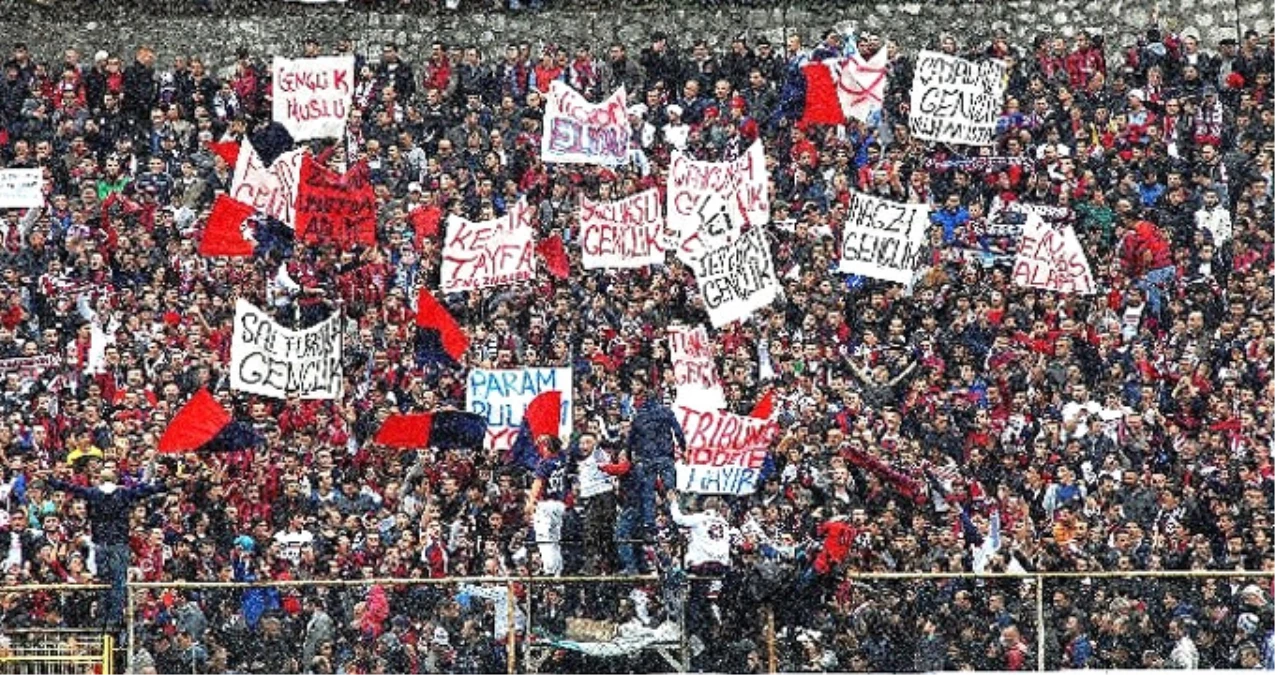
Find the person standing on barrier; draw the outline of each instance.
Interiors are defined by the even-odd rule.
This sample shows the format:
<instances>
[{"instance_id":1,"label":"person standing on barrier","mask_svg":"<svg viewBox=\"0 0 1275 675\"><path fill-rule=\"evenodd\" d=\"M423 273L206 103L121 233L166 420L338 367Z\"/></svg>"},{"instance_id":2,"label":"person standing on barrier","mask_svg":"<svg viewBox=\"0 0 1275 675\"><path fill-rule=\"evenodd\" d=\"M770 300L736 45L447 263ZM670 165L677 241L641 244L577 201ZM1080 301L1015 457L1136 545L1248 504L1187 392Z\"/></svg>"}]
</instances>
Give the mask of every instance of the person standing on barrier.
<instances>
[{"instance_id":1,"label":"person standing on barrier","mask_svg":"<svg viewBox=\"0 0 1275 675\"><path fill-rule=\"evenodd\" d=\"M718 496L709 496L704 499L702 512L694 514L683 514L678 503L678 492L670 489L667 494L673 522L679 527L690 530L683 564L688 573L697 577L710 577L711 579L693 581L688 603L688 629L704 636L709 626L709 615L714 623L721 622L721 611L716 602L723 587L722 579L730 570L731 526L722 513L722 502ZM706 612L702 600L706 601L708 608Z\"/></svg>"},{"instance_id":2,"label":"person standing on barrier","mask_svg":"<svg viewBox=\"0 0 1275 675\"><path fill-rule=\"evenodd\" d=\"M616 551L621 567L621 574L628 576L636 575L643 572L641 560L634 546L634 538L638 535L641 515L640 485L626 450L615 453L612 462L599 466L603 472L616 478L616 494L615 501L619 508L614 527L614 539Z\"/></svg>"},{"instance_id":3,"label":"person standing on barrier","mask_svg":"<svg viewBox=\"0 0 1275 675\"><path fill-rule=\"evenodd\" d=\"M672 490L676 484L675 458L686 451L686 440L680 424L672 411L660 403L658 392L647 395L645 384L635 379L632 384L632 393L638 409L631 425L628 442L630 457L634 462L638 474L643 534L648 542L654 542L657 526L656 515L657 483L662 490ZM677 454L673 451L675 442L677 446Z\"/></svg>"},{"instance_id":4,"label":"person standing on barrier","mask_svg":"<svg viewBox=\"0 0 1275 675\"><path fill-rule=\"evenodd\" d=\"M100 471L97 487L87 488L50 477L47 484L53 489L71 494L86 501L94 546L98 575L112 587L105 593L103 605L103 620L109 627L122 623L126 594L126 580L130 561L129 534L130 513L134 504L167 490L167 486L161 483L142 484L132 488L124 488L117 484L118 476L113 468Z\"/></svg>"},{"instance_id":5,"label":"person standing on barrier","mask_svg":"<svg viewBox=\"0 0 1275 675\"><path fill-rule=\"evenodd\" d=\"M551 576L561 575L563 564L560 541L568 489L568 466L561 452L561 442L556 438L546 435L537 440L540 459L536 469L526 508L527 519L532 521L544 573Z\"/></svg>"}]
</instances>

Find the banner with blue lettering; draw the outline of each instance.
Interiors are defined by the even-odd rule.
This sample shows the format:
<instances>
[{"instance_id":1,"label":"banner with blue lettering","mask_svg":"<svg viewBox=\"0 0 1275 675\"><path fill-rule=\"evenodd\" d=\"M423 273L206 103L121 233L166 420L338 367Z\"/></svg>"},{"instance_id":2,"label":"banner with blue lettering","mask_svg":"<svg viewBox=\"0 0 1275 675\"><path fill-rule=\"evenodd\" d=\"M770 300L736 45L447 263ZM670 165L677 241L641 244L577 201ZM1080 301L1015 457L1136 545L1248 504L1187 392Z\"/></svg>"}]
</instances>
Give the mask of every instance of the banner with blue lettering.
<instances>
[{"instance_id":1,"label":"banner with blue lettering","mask_svg":"<svg viewBox=\"0 0 1275 675\"><path fill-rule=\"evenodd\" d=\"M558 391L562 393L560 437L569 438L572 432L572 372L570 368L524 368L499 370L472 369L467 377L466 410L483 416L488 421L486 447L504 453L512 447L527 406L538 394L548 391Z\"/></svg>"},{"instance_id":2,"label":"banner with blue lettering","mask_svg":"<svg viewBox=\"0 0 1275 675\"><path fill-rule=\"evenodd\" d=\"M626 93L623 85L601 104L593 104L565 83L555 80L551 84L547 100L541 151L543 162L550 163L621 165L627 158L631 129L626 112Z\"/></svg>"},{"instance_id":3,"label":"banner with blue lettering","mask_svg":"<svg viewBox=\"0 0 1275 675\"><path fill-rule=\"evenodd\" d=\"M676 465L677 487L680 491L709 494L747 495L756 490L771 445L778 432L778 426L773 420L742 416L720 411L700 411L678 405L675 410L683 429L687 443L687 454Z\"/></svg>"}]
</instances>

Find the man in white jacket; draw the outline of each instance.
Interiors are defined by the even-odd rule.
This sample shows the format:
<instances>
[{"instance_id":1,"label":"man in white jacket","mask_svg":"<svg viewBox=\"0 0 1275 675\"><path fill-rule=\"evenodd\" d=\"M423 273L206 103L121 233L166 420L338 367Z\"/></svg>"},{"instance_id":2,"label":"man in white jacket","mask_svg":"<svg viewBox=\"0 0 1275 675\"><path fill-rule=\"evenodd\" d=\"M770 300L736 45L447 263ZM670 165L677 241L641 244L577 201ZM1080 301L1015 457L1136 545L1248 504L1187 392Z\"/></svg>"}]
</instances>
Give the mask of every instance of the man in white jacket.
<instances>
[{"instance_id":1,"label":"man in white jacket","mask_svg":"<svg viewBox=\"0 0 1275 675\"><path fill-rule=\"evenodd\" d=\"M1232 237L1232 225L1229 210L1222 204L1216 190L1209 189L1203 193L1203 205L1195 214L1195 221L1197 228L1206 230L1211 234L1213 245L1220 246Z\"/></svg>"},{"instance_id":2,"label":"man in white jacket","mask_svg":"<svg viewBox=\"0 0 1275 675\"><path fill-rule=\"evenodd\" d=\"M687 623L689 631L706 636L708 620L720 624L721 615L717 600L723 587L722 580L730 570L730 551L732 536L730 525L720 512L721 502L719 497L709 496L704 499L702 512L692 514L684 514L679 506L677 490L669 490L667 495L673 522L679 527L690 531L684 559L685 570L693 576L687 607Z\"/></svg>"}]
</instances>

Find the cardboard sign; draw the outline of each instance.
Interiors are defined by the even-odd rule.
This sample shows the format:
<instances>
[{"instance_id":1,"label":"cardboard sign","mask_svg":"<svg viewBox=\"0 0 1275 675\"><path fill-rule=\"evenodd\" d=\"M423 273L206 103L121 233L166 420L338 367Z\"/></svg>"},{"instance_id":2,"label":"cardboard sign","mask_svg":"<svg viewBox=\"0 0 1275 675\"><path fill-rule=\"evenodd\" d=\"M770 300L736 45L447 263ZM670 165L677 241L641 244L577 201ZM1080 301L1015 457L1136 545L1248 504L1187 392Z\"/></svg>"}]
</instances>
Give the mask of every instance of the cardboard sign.
<instances>
[{"instance_id":1,"label":"cardboard sign","mask_svg":"<svg viewBox=\"0 0 1275 675\"><path fill-rule=\"evenodd\" d=\"M759 309L771 303L779 296L781 288L763 228L753 227L750 231L731 243L704 252L694 259L692 265L701 295L713 326L720 327L735 321L745 320Z\"/></svg>"},{"instance_id":2,"label":"cardboard sign","mask_svg":"<svg viewBox=\"0 0 1275 675\"><path fill-rule=\"evenodd\" d=\"M590 455L580 460L577 465L578 471L578 488L576 494L582 498L588 498L599 494L603 494L614 490L614 479L599 468L601 464L608 462L607 452L602 447L597 447Z\"/></svg>"},{"instance_id":3,"label":"cardboard sign","mask_svg":"<svg viewBox=\"0 0 1275 675\"><path fill-rule=\"evenodd\" d=\"M295 228L295 208L301 169L304 158L304 150L298 149L283 153L268 167L264 165L249 141L244 139L236 161L232 182L231 197L251 206L291 228Z\"/></svg>"},{"instance_id":4,"label":"cardboard sign","mask_svg":"<svg viewBox=\"0 0 1275 675\"><path fill-rule=\"evenodd\" d=\"M231 350L231 386L233 390L282 399L295 396L305 399L335 400L341 397L343 383L342 360L342 323L339 313L312 328L296 331L285 328L274 321L268 313L242 299L237 302Z\"/></svg>"},{"instance_id":5,"label":"cardboard sign","mask_svg":"<svg viewBox=\"0 0 1275 675\"><path fill-rule=\"evenodd\" d=\"M0 169L0 208L39 208L44 206L43 179L41 168Z\"/></svg>"},{"instance_id":6,"label":"cardboard sign","mask_svg":"<svg viewBox=\"0 0 1275 675\"><path fill-rule=\"evenodd\" d=\"M654 188L621 200L606 202L594 202L581 194L579 220L583 267L587 269L616 269L635 268L663 262L664 252L660 242L664 224L658 191Z\"/></svg>"},{"instance_id":7,"label":"cardboard sign","mask_svg":"<svg viewBox=\"0 0 1275 675\"><path fill-rule=\"evenodd\" d=\"M668 342L676 388L676 404L698 410L717 410L727 407L722 383L716 372L712 342L703 326L692 328L680 326L669 326Z\"/></svg>"},{"instance_id":8,"label":"cardboard sign","mask_svg":"<svg viewBox=\"0 0 1275 675\"><path fill-rule=\"evenodd\" d=\"M555 79L551 84L547 99L541 153L545 163L562 163L616 165L624 162L627 158L631 130L626 111L626 93L623 85L601 104L592 104L568 85Z\"/></svg>"},{"instance_id":9,"label":"cardboard sign","mask_svg":"<svg viewBox=\"0 0 1275 675\"><path fill-rule=\"evenodd\" d=\"M512 447L528 404L539 394L546 391L558 391L562 393L560 428L560 437L569 438L572 430L572 372L570 368L524 368L500 370L472 369L467 379L466 411L484 416L488 422L486 447L504 452Z\"/></svg>"},{"instance_id":10,"label":"cardboard sign","mask_svg":"<svg viewBox=\"0 0 1275 675\"><path fill-rule=\"evenodd\" d=\"M687 441L687 454L676 466L677 486L680 491L708 494L748 495L756 490L770 446L778 432L778 425L771 420L747 417L719 411L699 411L679 405L674 411L680 422Z\"/></svg>"},{"instance_id":11,"label":"cardboard sign","mask_svg":"<svg viewBox=\"0 0 1275 675\"><path fill-rule=\"evenodd\" d=\"M344 138L348 116L352 107L355 78L353 55L344 55L296 59L275 56L272 63L272 115L274 120L282 124L297 141L319 138Z\"/></svg>"},{"instance_id":12,"label":"cardboard sign","mask_svg":"<svg viewBox=\"0 0 1275 675\"><path fill-rule=\"evenodd\" d=\"M703 162L691 159L679 152L674 152L669 169L667 189L666 228L664 243L666 249L692 254L706 247L712 247L733 239L744 225L760 226L770 222L769 180L763 147L759 139L739 158L732 162Z\"/></svg>"},{"instance_id":13,"label":"cardboard sign","mask_svg":"<svg viewBox=\"0 0 1275 675\"><path fill-rule=\"evenodd\" d=\"M484 222L475 222L453 215L448 217L441 268L441 290L445 293L472 290L530 280L534 277L534 210L521 201L504 216Z\"/></svg>"},{"instance_id":14,"label":"cardboard sign","mask_svg":"<svg viewBox=\"0 0 1275 675\"><path fill-rule=\"evenodd\" d=\"M1064 293L1093 294L1096 290L1089 263L1072 225L1052 226L1035 213L1029 212L1019 242L1014 268L1014 282L1020 286Z\"/></svg>"},{"instance_id":15,"label":"cardboard sign","mask_svg":"<svg viewBox=\"0 0 1275 675\"><path fill-rule=\"evenodd\" d=\"M343 175L333 172L306 155L302 164L296 211L296 232L298 238L309 243L331 243L345 250L357 245L372 246L376 245L376 197L371 184L366 160L358 162Z\"/></svg>"},{"instance_id":16,"label":"cardboard sign","mask_svg":"<svg viewBox=\"0 0 1275 675\"><path fill-rule=\"evenodd\" d=\"M840 272L905 284L910 283L920 261L929 222L926 205L897 203L860 193L853 193L848 215L844 226L840 265Z\"/></svg>"},{"instance_id":17,"label":"cardboard sign","mask_svg":"<svg viewBox=\"0 0 1275 675\"><path fill-rule=\"evenodd\" d=\"M1006 66L1002 61L992 60L975 62L933 51L922 51L918 57L914 75L909 114L909 125L912 134L919 139L939 142L981 146L994 144L996 124L1003 108L1006 82Z\"/></svg>"}]
</instances>

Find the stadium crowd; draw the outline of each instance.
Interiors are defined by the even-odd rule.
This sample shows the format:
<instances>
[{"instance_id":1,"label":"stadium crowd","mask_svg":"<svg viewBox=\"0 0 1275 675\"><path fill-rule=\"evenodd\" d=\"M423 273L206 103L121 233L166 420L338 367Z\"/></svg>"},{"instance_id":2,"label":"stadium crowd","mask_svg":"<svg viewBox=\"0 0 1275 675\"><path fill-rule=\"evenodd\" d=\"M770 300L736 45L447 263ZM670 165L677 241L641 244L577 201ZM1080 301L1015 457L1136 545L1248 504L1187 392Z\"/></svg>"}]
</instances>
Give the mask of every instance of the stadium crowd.
<instances>
[{"instance_id":1,"label":"stadium crowd","mask_svg":"<svg viewBox=\"0 0 1275 675\"><path fill-rule=\"evenodd\" d=\"M564 462L601 447L617 490L585 499L566 495L562 573L638 576L631 584L515 584L519 639L551 640L575 618L651 627L686 614L697 669L762 673L768 662L763 604L774 607L778 667L791 671L1035 668L1035 586L1003 577L861 582L852 572L1254 571L1252 578L1056 578L1045 584L1045 656L1048 667L1273 667L1272 432L1272 164L1275 142L1272 72L1275 32L1206 44L1152 27L1133 45L1107 45L1100 34L966 45L947 35L932 49L1009 63L1008 94L995 145L972 154L910 138L907 120L913 53L872 33L732 42L720 49L656 33L643 45L510 45L492 61L476 46L437 42L429 53L357 54L356 110L332 160L367 159L378 198L377 246L347 253L272 236L262 255L231 259L199 256L200 231L215 194L228 191L233 168L207 144L271 134L268 54L239 53L231 78L216 77L213 63L147 49L42 62L16 45L0 78L0 168L43 168L47 208L0 211L2 550L4 585L111 581L110 569L144 582L538 576L546 563L530 526L532 476L484 450L393 452L370 441L387 413L465 408L465 369L413 362L411 310L419 285L438 288L440 237L417 235L411 213L426 203L480 221L527 197L545 234L562 233L573 261L571 276L444 298L473 340L464 367L571 366L576 419ZM750 321L712 332L729 406L740 415L773 390L780 427L772 469L754 495L708 500L648 488L678 450L670 439L638 443L673 397L665 327L708 323L691 271L679 261L621 273L583 271L572 238L579 194L602 200L662 185L672 149L706 160L732 159L761 137L773 181L770 237L785 296ZM505 670L505 585L465 584L136 591L137 672L495 672ZM345 316L345 396L335 403L264 399L230 392L227 365L235 298L306 317ZM933 206L930 248L911 288L836 273L841 227L854 191ZM630 92L631 162L617 169L544 165L538 154L545 93L559 79L598 101L622 84ZM1045 206L1079 233L1100 292L1086 297L1025 289L1012 282L1016 222L988 211L1016 202ZM887 49L889 81L880 124L833 127L800 124L804 62ZM176 408L204 386L266 439L252 452L159 455L155 445ZM120 595L0 589L0 634L34 626L119 627ZM668 668L649 654L597 659L563 648L542 668L565 672ZM100 374L85 374L95 330L109 338ZM305 55L353 52L352 42L306 42ZM704 553L704 523L725 525L727 543ZM684 603L676 590L688 571L726 579L696 582Z\"/></svg>"}]
</instances>

